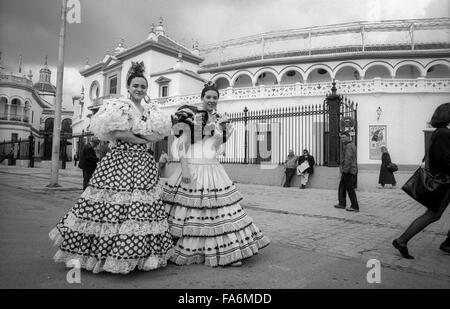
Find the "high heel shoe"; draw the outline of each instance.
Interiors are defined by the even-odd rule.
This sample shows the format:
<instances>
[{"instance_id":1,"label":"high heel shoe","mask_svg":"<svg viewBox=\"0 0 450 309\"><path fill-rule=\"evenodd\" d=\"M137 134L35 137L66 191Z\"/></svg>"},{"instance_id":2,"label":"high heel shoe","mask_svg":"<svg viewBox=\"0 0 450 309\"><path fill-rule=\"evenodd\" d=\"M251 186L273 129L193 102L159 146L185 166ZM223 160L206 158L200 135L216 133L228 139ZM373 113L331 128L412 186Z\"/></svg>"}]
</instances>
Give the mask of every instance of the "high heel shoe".
<instances>
[{"instance_id":1,"label":"high heel shoe","mask_svg":"<svg viewBox=\"0 0 450 309\"><path fill-rule=\"evenodd\" d=\"M392 243L392 244L401 254L404 258L409 259L414 259L414 257L409 254L408 250L406 245L401 245L396 238Z\"/></svg>"}]
</instances>

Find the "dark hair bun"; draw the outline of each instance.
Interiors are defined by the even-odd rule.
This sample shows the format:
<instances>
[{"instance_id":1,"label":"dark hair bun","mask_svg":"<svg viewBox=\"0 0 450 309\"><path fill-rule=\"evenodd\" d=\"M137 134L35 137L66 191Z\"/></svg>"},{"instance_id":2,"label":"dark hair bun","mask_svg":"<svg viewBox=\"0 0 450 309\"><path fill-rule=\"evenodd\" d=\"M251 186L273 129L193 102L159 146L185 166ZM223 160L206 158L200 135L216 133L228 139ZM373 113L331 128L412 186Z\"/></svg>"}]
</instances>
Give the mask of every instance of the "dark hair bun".
<instances>
[{"instance_id":1,"label":"dark hair bun","mask_svg":"<svg viewBox=\"0 0 450 309\"><path fill-rule=\"evenodd\" d=\"M145 66L143 61L139 62L132 62L132 64L128 72L128 74L129 76L134 75L143 75L145 71Z\"/></svg>"},{"instance_id":2,"label":"dark hair bun","mask_svg":"<svg viewBox=\"0 0 450 309\"><path fill-rule=\"evenodd\" d=\"M127 74L127 85L129 86L133 78L137 77L141 77L145 79L147 82L148 83L147 79L144 75L145 70L145 66L143 61L139 62L132 62L132 64Z\"/></svg>"}]
</instances>

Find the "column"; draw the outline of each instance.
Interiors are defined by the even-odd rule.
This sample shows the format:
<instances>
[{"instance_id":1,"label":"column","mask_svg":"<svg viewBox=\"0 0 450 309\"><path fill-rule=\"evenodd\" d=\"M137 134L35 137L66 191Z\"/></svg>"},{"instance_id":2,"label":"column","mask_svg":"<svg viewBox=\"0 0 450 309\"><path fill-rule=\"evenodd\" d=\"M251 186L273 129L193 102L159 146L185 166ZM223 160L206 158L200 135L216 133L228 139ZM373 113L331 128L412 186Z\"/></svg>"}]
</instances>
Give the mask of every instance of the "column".
<instances>
[{"instance_id":1,"label":"column","mask_svg":"<svg viewBox=\"0 0 450 309\"><path fill-rule=\"evenodd\" d=\"M10 106L12 104L8 101L6 105L6 120L10 120Z\"/></svg>"},{"instance_id":2,"label":"column","mask_svg":"<svg viewBox=\"0 0 450 309\"><path fill-rule=\"evenodd\" d=\"M362 50L364 53L365 49L365 27L363 26L361 28L361 32L362 46Z\"/></svg>"}]
</instances>

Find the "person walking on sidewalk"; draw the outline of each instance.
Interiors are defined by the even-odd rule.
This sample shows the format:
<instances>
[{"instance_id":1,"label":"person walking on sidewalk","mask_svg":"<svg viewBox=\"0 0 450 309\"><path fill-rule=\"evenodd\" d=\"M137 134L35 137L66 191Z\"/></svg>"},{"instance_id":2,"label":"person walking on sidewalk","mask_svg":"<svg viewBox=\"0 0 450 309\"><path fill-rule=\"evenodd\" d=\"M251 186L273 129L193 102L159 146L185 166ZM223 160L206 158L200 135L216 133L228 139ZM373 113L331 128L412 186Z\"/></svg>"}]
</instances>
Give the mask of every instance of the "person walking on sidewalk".
<instances>
[{"instance_id":1,"label":"person walking on sidewalk","mask_svg":"<svg viewBox=\"0 0 450 309\"><path fill-rule=\"evenodd\" d=\"M77 165L78 160L79 162L79 158L77 153L75 153L74 158L74 165L76 168Z\"/></svg>"},{"instance_id":2,"label":"person walking on sidewalk","mask_svg":"<svg viewBox=\"0 0 450 309\"><path fill-rule=\"evenodd\" d=\"M83 192L87 187L89 182L97 166L99 159L96 155L95 149L101 141L97 138L92 136L91 140L86 143L83 147L80 156L79 168L83 170Z\"/></svg>"},{"instance_id":3,"label":"person walking on sidewalk","mask_svg":"<svg viewBox=\"0 0 450 309\"><path fill-rule=\"evenodd\" d=\"M431 119L431 125L436 128L431 137L431 144L428 153L428 163L429 171L433 176L441 175L444 177L450 175L450 103L446 103L437 107ZM439 220L444 212L450 204L450 188L447 195L439 205L433 205L432 209L430 208L422 215L414 220L402 235L393 241L393 245L401 254L405 259L415 259L409 254L407 246L408 242L417 234L425 229L430 224ZM440 245L440 249L445 252L450 254L450 229L449 229L446 240Z\"/></svg>"},{"instance_id":4,"label":"person walking on sidewalk","mask_svg":"<svg viewBox=\"0 0 450 309\"><path fill-rule=\"evenodd\" d=\"M384 188L386 184L391 184L393 189L396 185L396 179L395 179L393 171L391 171L388 167L388 165L392 163L390 155L386 147L387 146L381 146L380 149L382 153L382 157L381 158L382 162L380 168L379 178L378 182L381 186L381 188Z\"/></svg>"},{"instance_id":5,"label":"person walking on sidewalk","mask_svg":"<svg viewBox=\"0 0 450 309\"><path fill-rule=\"evenodd\" d=\"M290 187L290 183L293 176L295 175L297 166L298 156L295 155L293 150L289 150L289 153L284 163L285 171L285 183L282 187Z\"/></svg>"},{"instance_id":6,"label":"person walking on sidewalk","mask_svg":"<svg viewBox=\"0 0 450 309\"><path fill-rule=\"evenodd\" d=\"M341 179L339 184L338 195L338 199L339 203L333 207L343 209L345 208L348 211L359 212L359 206L355 190L356 177L357 173L357 164L356 147L350 136L349 132L341 133L341 141L344 145L343 150L343 154L340 167ZM346 205L346 197L347 191L351 202L351 206L347 208Z\"/></svg>"},{"instance_id":7,"label":"person walking on sidewalk","mask_svg":"<svg viewBox=\"0 0 450 309\"><path fill-rule=\"evenodd\" d=\"M303 155L299 157L298 161L297 172L300 177L301 181L301 184L300 189L305 189L309 179L310 174L313 174L314 170L315 160L313 156L308 153L310 152L306 149L303 150Z\"/></svg>"}]
</instances>

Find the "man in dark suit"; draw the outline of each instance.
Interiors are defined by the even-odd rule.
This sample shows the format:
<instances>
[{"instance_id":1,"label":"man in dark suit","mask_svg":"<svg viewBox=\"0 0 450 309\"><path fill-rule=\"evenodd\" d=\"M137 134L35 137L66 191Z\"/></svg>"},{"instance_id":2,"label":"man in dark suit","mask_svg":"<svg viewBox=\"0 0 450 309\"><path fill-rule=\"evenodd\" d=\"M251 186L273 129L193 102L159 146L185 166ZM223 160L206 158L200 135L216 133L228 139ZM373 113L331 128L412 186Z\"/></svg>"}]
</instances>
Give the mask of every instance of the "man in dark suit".
<instances>
[{"instance_id":1,"label":"man in dark suit","mask_svg":"<svg viewBox=\"0 0 450 309\"><path fill-rule=\"evenodd\" d=\"M350 136L349 132L341 133L341 141L344 145L343 150L343 154L340 167L341 175L341 179L339 185L339 192L338 196L339 204L335 205L336 208L344 208L348 211L359 212L359 205L357 199L355 190L355 186L357 171L357 164L356 147ZM346 195L347 191L351 202L351 206L347 208L346 205Z\"/></svg>"},{"instance_id":2,"label":"man in dark suit","mask_svg":"<svg viewBox=\"0 0 450 309\"><path fill-rule=\"evenodd\" d=\"M97 147L100 142L98 138L94 137L85 144L80 154L80 159L79 166L83 171L83 190L85 190L88 185L89 181L93 174L96 168L99 159L96 155L94 147Z\"/></svg>"}]
</instances>

